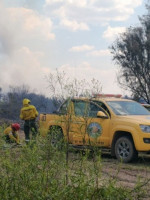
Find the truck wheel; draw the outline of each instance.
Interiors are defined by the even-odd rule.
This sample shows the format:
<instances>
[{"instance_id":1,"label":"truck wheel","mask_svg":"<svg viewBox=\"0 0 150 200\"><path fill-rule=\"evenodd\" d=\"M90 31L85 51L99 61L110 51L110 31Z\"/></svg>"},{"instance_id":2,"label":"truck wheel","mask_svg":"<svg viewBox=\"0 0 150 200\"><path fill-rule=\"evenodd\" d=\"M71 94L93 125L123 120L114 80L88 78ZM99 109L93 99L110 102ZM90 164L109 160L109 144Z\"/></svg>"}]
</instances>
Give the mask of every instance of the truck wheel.
<instances>
[{"instance_id":1,"label":"truck wheel","mask_svg":"<svg viewBox=\"0 0 150 200\"><path fill-rule=\"evenodd\" d=\"M50 138L50 142L53 147L58 149L62 149L64 141L63 133L61 128L60 127L56 127L54 126L50 128L49 134Z\"/></svg>"},{"instance_id":2,"label":"truck wheel","mask_svg":"<svg viewBox=\"0 0 150 200\"><path fill-rule=\"evenodd\" d=\"M122 163L127 163L131 161L136 158L137 158L137 154L138 155L136 150L132 141L129 137L125 136L122 137L121 137L116 141L115 148L115 154L118 160L124 162Z\"/></svg>"}]
</instances>

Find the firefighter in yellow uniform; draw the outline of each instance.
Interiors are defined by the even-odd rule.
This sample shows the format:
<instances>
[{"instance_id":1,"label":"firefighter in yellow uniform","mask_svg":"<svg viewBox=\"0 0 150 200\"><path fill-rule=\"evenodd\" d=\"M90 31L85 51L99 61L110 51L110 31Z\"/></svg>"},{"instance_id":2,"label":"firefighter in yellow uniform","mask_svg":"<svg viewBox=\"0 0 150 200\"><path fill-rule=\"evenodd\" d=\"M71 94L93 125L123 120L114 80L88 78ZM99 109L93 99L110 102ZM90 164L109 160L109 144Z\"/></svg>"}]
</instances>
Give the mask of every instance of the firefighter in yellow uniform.
<instances>
[{"instance_id":1,"label":"firefighter in yellow uniform","mask_svg":"<svg viewBox=\"0 0 150 200\"><path fill-rule=\"evenodd\" d=\"M18 132L20 128L20 125L17 123L15 123L5 129L4 131L5 139L6 143L13 143L20 144L20 141Z\"/></svg>"},{"instance_id":2,"label":"firefighter in yellow uniform","mask_svg":"<svg viewBox=\"0 0 150 200\"><path fill-rule=\"evenodd\" d=\"M23 102L23 107L21 109L20 114L20 118L25 121L24 123L24 127L25 139L26 143L29 143L30 139L30 129L32 133L33 138L34 137L35 138L37 134L37 129L36 125L35 120L38 115L38 111L36 110L35 106L34 106L30 104L30 100L28 99L24 99Z\"/></svg>"}]
</instances>

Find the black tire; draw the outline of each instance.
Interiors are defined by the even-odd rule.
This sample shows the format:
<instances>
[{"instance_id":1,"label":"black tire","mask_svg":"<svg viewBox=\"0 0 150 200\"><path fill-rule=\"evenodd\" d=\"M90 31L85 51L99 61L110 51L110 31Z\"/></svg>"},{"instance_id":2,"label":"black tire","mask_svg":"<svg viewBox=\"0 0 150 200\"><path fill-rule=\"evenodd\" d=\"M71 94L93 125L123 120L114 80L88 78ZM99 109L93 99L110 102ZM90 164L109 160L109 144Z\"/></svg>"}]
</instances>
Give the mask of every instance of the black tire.
<instances>
[{"instance_id":1,"label":"black tire","mask_svg":"<svg viewBox=\"0 0 150 200\"><path fill-rule=\"evenodd\" d=\"M132 139L129 138L131 137L124 136L119 138L118 139L115 144L115 153L116 157L118 160L124 162L122 163L127 163L132 161L136 159L138 155L138 154L134 146Z\"/></svg>"},{"instance_id":2,"label":"black tire","mask_svg":"<svg viewBox=\"0 0 150 200\"><path fill-rule=\"evenodd\" d=\"M64 138L63 133L61 128L56 126L54 126L50 128L49 135L50 142L52 147L53 147L60 150L60 148L61 150L64 144Z\"/></svg>"}]
</instances>

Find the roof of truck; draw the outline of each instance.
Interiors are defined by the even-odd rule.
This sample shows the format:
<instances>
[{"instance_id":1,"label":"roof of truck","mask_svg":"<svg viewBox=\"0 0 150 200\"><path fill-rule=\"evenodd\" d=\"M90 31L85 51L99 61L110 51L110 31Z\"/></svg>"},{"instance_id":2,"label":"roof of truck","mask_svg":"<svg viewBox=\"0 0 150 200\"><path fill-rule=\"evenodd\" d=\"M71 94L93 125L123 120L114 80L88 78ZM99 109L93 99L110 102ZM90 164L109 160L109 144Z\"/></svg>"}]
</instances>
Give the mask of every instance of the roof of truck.
<instances>
[{"instance_id":1,"label":"roof of truck","mask_svg":"<svg viewBox=\"0 0 150 200\"><path fill-rule=\"evenodd\" d=\"M93 100L100 101L133 101L129 99L120 98L112 97L97 97L99 98L95 97L97 98L93 97L92 98L82 97L75 97L71 99L74 100L82 100L87 101L91 100L95 101Z\"/></svg>"}]
</instances>

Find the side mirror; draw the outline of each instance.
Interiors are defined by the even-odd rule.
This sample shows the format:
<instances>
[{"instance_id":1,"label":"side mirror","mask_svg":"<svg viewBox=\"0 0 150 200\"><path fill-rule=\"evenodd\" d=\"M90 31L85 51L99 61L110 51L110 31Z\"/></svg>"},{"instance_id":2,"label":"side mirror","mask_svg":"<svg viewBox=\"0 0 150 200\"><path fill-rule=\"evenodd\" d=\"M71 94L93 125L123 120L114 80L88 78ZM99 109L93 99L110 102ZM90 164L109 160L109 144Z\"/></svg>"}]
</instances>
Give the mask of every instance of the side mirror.
<instances>
[{"instance_id":1,"label":"side mirror","mask_svg":"<svg viewBox=\"0 0 150 200\"><path fill-rule=\"evenodd\" d=\"M97 113L97 117L105 119L108 119L108 116L103 112L102 111L98 111Z\"/></svg>"}]
</instances>

